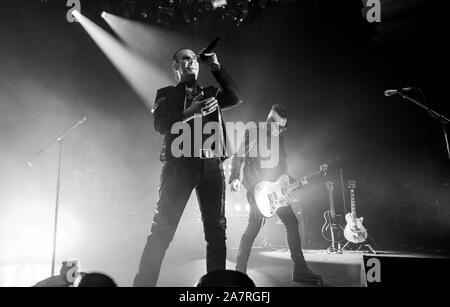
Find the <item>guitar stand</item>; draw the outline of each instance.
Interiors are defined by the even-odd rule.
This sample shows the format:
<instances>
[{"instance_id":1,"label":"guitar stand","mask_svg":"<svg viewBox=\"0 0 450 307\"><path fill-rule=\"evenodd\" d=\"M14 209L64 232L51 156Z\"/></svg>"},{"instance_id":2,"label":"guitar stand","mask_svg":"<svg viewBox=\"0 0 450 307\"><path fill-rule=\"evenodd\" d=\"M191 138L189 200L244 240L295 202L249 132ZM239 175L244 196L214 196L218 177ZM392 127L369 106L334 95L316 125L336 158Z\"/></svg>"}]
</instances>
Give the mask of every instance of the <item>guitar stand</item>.
<instances>
[{"instance_id":1,"label":"guitar stand","mask_svg":"<svg viewBox=\"0 0 450 307\"><path fill-rule=\"evenodd\" d=\"M373 254L377 254L376 250L374 249L373 248L371 244L363 242L364 243L351 243L357 245L358 245L357 251L361 250L363 247L367 248L368 252L369 253ZM341 250L342 252L346 250L347 246L352 242L348 241L347 242L344 246L343 246ZM374 245L376 245L376 244L372 237L370 235L368 236L369 240L371 240Z\"/></svg>"},{"instance_id":2,"label":"guitar stand","mask_svg":"<svg viewBox=\"0 0 450 307\"><path fill-rule=\"evenodd\" d=\"M273 248L273 247L269 242L267 235L265 235L262 241L256 246L253 247L256 248L263 248L261 249L268 248Z\"/></svg>"},{"instance_id":3,"label":"guitar stand","mask_svg":"<svg viewBox=\"0 0 450 307\"><path fill-rule=\"evenodd\" d=\"M336 242L338 246L337 247L336 249L335 244L336 243L332 243L326 250L328 254L341 254L343 253L343 249L341 248L341 244L338 242Z\"/></svg>"},{"instance_id":4,"label":"guitar stand","mask_svg":"<svg viewBox=\"0 0 450 307\"><path fill-rule=\"evenodd\" d=\"M267 249L275 249L271 243L270 243L268 239L268 235L267 224L265 220L263 221L264 225L261 227L265 228L263 229L264 233L264 237L260 244L256 246L254 246L254 248Z\"/></svg>"}]
</instances>

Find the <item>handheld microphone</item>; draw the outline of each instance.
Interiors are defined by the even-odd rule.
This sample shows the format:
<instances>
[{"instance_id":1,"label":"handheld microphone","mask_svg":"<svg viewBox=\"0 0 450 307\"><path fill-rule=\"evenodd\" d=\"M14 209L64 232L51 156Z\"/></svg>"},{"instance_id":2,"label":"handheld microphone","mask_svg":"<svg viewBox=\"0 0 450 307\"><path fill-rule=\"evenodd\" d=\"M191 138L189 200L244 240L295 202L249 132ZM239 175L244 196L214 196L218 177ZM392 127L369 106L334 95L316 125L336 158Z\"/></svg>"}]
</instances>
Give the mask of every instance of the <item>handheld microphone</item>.
<instances>
[{"instance_id":1,"label":"handheld microphone","mask_svg":"<svg viewBox=\"0 0 450 307\"><path fill-rule=\"evenodd\" d=\"M384 95L388 97L389 96L391 96L397 94L401 92L405 92L410 91L413 89L410 87L405 87L407 88L397 89L390 89L385 91L384 94Z\"/></svg>"},{"instance_id":2,"label":"handheld microphone","mask_svg":"<svg viewBox=\"0 0 450 307\"><path fill-rule=\"evenodd\" d=\"M199 57L201 60L205 60L206 57L205 54L209 53L216 47L220 40L220 37L216 37L214 40L209 43L209 45L200 52Z\"/></svg>"}]
</instances>

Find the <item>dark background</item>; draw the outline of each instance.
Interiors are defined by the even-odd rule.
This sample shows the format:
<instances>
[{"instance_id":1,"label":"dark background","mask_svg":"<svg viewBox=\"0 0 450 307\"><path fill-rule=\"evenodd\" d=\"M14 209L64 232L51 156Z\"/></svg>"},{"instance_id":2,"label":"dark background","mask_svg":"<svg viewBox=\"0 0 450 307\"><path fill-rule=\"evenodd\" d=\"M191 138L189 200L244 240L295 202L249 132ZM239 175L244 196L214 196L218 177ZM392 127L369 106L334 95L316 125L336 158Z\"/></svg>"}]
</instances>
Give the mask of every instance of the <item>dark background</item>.
<instances>
[{"instance_id":1,"label":"dark background","mask_svg":"<svg viewBox=\"0 0 450 307\"><path fill-rule=\"evenodd\" d=\"M380 249L448 250L450 220L449 167L442 130L438 122L417 106L406 102L400 96L384 97L385 89L418 86L423 90L429 106L449 117L450 112L446 96L447 56L444 47L446 23L443 17L443 7L436 1L382 1L382 23L370 24L363 19L361 1L329 1L318 0L273 4L237 28L231 22L207 18L191 25L176 24L168 33L176 33L198 50L217 35L222 39L216 50L222 63L239 85L245 104L225 114L228 121L264 120L270 106L276 102L286 105L290 117L286 140L291 175L301 176L314 171L324 162L330 163L329 177L312 183L304 192L304 200L295 209L304 217L306 230L304 236L306 248L325 248L326 244L320 234L323 212L330 206L324 182L331 179L335 184L334 195L338 213L344 214L339 169L343 171L345 188L349 179L357 181L356 196L358 215L365 217L364 224ZM6 217L12 213L47 212L50 221L54 197L57 149L54 145L38 157L33 154L85 114L89 120L73 132L64 142L62 205L80 220L80 242L94 253L98 249L128 253L137 258L155 208L160 167L159 155L162 138L156 134L147 108L79 24L67 22L65 1L31 1L2 1L0 13L0 207L4 243L11 239L5 233L13 229L19 231L22 224ZM234 203L244 201L244 197L228 194L227 199L227 214L229 218L229 244L235 246L245 221L234 209ZM198 213L195 202L190 202L180 232L195 224L199 234ZM82 13L110 32L105 22L86 8ZM169 71L170 57L157 62ZM203 67L202 78L209 83L212 79ZM273 223L273 233L283 235L279 225ZM108 237L116 240L106 248ZM411 96L423 101L416 91ZM174 44L170 54L181 46Z\"/></svg>"}]
</instances>

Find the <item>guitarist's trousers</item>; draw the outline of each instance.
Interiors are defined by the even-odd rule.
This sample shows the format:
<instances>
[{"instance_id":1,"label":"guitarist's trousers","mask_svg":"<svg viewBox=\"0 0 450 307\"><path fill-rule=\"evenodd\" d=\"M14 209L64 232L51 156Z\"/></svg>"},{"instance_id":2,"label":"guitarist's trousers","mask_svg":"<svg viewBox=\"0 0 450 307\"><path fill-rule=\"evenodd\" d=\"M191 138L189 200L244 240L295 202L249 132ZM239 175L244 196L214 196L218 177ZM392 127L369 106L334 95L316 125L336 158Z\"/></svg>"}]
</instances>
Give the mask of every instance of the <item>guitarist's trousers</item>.
<instances>
[{"instance_id":1,"label":"guitarist's trousers","mask_svg":"<svg viewBox=\"0 0 450 307\"><path fill-rule=\"evenodd\" d=\"M170 160L165 163L162 170L159 191L159 198L149 236L140 261L139 270L134 280L134 286L155 286L158 279L162 262L169 245L173 238L183 212L193 189L195 188L201 211L206 243L206 264L208 272L218 270L225 269L226 259L226 237L225 233L226 229L225 206L225 183L222 162L218 159L181 158Z\"/></svg>"},{"instance_id":2,"label":"guitarist's trousers","mask_svg":"<svg viewBox=\"0 0 450 307\"><path fill-rule=\"evenodd\" d=\"M250 211L248 223L240 242L236 264L236 270L246 273L247 265L251 252L254 241L258 234L262 226L264 218L258 210L254 197L253 189L248 189L247 194L247 198L250 205ZM297 218L291 206L280 207L277 211L277 214L287 230L287 240L292 260L294 263L294 272L300 272L306 268L306 264L302 250Z\"/></svg>"}]
</instances>

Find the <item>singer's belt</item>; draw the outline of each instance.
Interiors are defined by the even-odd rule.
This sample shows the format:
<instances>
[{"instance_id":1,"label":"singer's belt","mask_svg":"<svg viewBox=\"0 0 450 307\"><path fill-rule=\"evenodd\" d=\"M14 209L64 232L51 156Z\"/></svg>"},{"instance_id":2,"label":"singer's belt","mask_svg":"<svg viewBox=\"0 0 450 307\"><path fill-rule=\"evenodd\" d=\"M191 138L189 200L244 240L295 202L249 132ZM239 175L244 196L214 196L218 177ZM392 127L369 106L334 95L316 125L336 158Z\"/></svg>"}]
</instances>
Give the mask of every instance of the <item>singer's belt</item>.
<instances>
[{"instance_id":1,"label":"singer's belt","mask_svg":"<svg viewBox=\"0 0 450 307\"><path fill-rule=\"evenodd\" d=\"M214 151L210 149L200 149L199 155L200 159L212 159L221 158L224 156L219 155Z\"/></svg>"}]
</instances>

